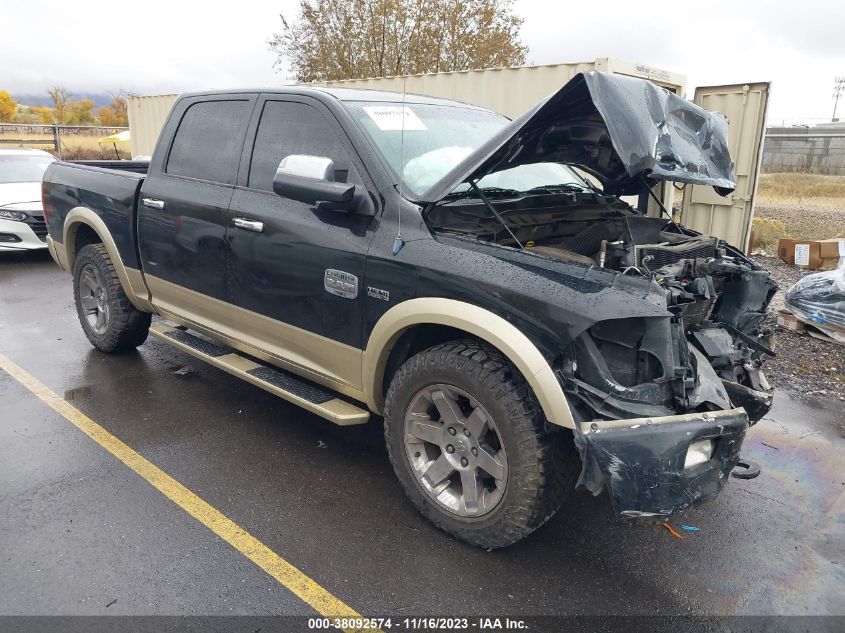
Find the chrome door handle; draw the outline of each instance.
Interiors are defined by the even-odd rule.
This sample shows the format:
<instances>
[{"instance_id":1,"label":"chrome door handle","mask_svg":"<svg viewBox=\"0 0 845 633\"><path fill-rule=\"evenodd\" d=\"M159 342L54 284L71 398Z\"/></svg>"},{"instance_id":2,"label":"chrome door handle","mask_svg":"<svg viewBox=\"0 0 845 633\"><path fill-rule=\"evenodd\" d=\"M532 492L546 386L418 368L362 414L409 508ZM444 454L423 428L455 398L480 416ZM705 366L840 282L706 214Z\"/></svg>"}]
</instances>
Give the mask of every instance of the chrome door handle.
<instances>
[{"instance_id":1,"label":"chrome door handle","mask_svg":"<svg viewBox=\"0 0 845 633\"><path fill-rule=\"evenodd\" d=\"M143 206L154 209L163 210L165 207L165 202L161 200L149 198L142 198L142 202Z\"/></svg>"},{"instance_id":2,"label":"chrome door handle","mask_svg":"<svg viewBox=\"0 0 845 633\"><path fill-rule=\"evenodd\" d=\"M263 222L256 221L243 218L234 218L233 223L235 227L254 232L263 232L264 226Z\"/></svg>"}]
</instances>

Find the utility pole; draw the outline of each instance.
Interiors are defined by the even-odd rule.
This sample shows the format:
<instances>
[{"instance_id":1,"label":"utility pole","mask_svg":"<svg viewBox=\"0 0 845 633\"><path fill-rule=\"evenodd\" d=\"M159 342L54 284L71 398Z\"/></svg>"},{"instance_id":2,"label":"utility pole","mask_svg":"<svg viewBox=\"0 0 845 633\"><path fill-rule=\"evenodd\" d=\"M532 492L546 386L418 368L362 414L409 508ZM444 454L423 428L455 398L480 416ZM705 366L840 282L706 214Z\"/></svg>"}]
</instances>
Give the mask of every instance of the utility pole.
<instances>
[{"instance_id":1,"label":"utility pole","mask_svg":"<svg viewBox=\"0 0 845 633\"><path fill-rule=\"evenodd\" d=\"M845 76L838 76L835 78L834 85L833 95L834 101L834 106L832 118L832 122L837 122L836 113L839 99L842 94L845 93Z\"/></svg>"}]
</instances>

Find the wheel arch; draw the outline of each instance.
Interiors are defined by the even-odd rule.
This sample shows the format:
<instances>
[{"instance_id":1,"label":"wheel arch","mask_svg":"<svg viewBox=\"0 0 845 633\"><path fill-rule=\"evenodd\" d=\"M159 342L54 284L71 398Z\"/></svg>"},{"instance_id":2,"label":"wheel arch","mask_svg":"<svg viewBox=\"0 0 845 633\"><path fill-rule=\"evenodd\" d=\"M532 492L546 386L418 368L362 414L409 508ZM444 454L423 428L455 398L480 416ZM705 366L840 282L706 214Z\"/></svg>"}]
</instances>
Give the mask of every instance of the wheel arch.
<instances>
[{"instance_id":1,"label":"wheel arch","mask_svg":"<svg viewBox=\"0 0 845 633\"><path fill-rule=\"evenodd\" d=\"M120 255L116 244L108 228L96 212L84 207L75 207L66 216L63 229L63 245L56 245L60 258L63 259L64 268L72 273L78 248L91 243L102 243L106 249L117 273L124 291L134 307L143 312L154 312L150 299L150 295L140 270L126 267ZM91 238L96 235L96 240Z\"/></svg>"},{"instance_id":2,"label":"wheel arch","mask_svg":"<svg viewBox=\"0 0 845 633\"><path fill-rule=\"evenodd\" d=\"M574 429L574 420L563 390L548 362L530 339L512 324L489 310L465 302L442 298L417 298L405 301L388 310L375 324L364 351L362 371L364 392L370 409L379 414L383 414L384 400L383 387L392 353L400 339L415 328L444 328L443 332L453 332L457 335L468 335L486 342L506 356L522 375L537 398L547 420L554 424Z\"/></svg>"}]
</instances>

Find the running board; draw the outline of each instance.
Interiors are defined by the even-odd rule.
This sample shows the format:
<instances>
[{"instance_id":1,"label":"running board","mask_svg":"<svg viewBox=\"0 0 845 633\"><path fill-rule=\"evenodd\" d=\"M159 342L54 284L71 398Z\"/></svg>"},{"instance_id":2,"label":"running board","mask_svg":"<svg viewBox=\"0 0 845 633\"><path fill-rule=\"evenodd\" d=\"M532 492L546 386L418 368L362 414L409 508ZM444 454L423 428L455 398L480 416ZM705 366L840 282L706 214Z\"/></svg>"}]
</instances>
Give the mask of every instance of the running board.
<instances>
[{"instance_id":1,"label":"running board","mask_svg":"<svg viewBox=\"0 0 845 633\"><path fill-rule=\"evenodd\" d=\"M234 350L188 332L157 321L150 328L150 335L168 344L305 409L338 425L345 426L367 423L370 415L368 411L337 397L331 390L281 369L257 363Z\"/></svg>"}]
</instances>

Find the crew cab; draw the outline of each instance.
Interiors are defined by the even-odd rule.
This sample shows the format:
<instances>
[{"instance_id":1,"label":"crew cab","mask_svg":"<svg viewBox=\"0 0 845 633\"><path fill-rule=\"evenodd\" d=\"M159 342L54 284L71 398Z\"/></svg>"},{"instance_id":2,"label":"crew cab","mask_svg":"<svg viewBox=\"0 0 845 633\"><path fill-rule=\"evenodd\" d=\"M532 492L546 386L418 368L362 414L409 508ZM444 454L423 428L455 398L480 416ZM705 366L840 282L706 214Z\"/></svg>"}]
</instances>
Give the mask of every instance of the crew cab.
<instances>
[{"instance_id":1,"label":"crew cab","mask_svg":"<svg viewBox=\"0 0 845 633\"><path fill-rule=\"evenodd\" d=\"M174 105L149 163L117 162L104 166L55 163L46 172L42 187L51 254L60 267L72 273L75 302L83 331L97 350L112 354L140 346L149 334L338 425L363 424L373 415L383 417L387 449L399 481L413 504L436 525L474 546L494 548L512 544L550 519L576 484L596 494L607 488L615 514L627 521L659 520L717 495L737 463L746 429L768 411L773 394L761 369L772 343L760 324L776 286L767 272L725 242L684 228L669 217L650 217L621 198L647 195L661 180L708 185L723 195L735 187L725 120L643 80L593 72L580 75L514 122L479 107L416 95L298 86L182 95Z\"/></svg>"}]
</instances>

